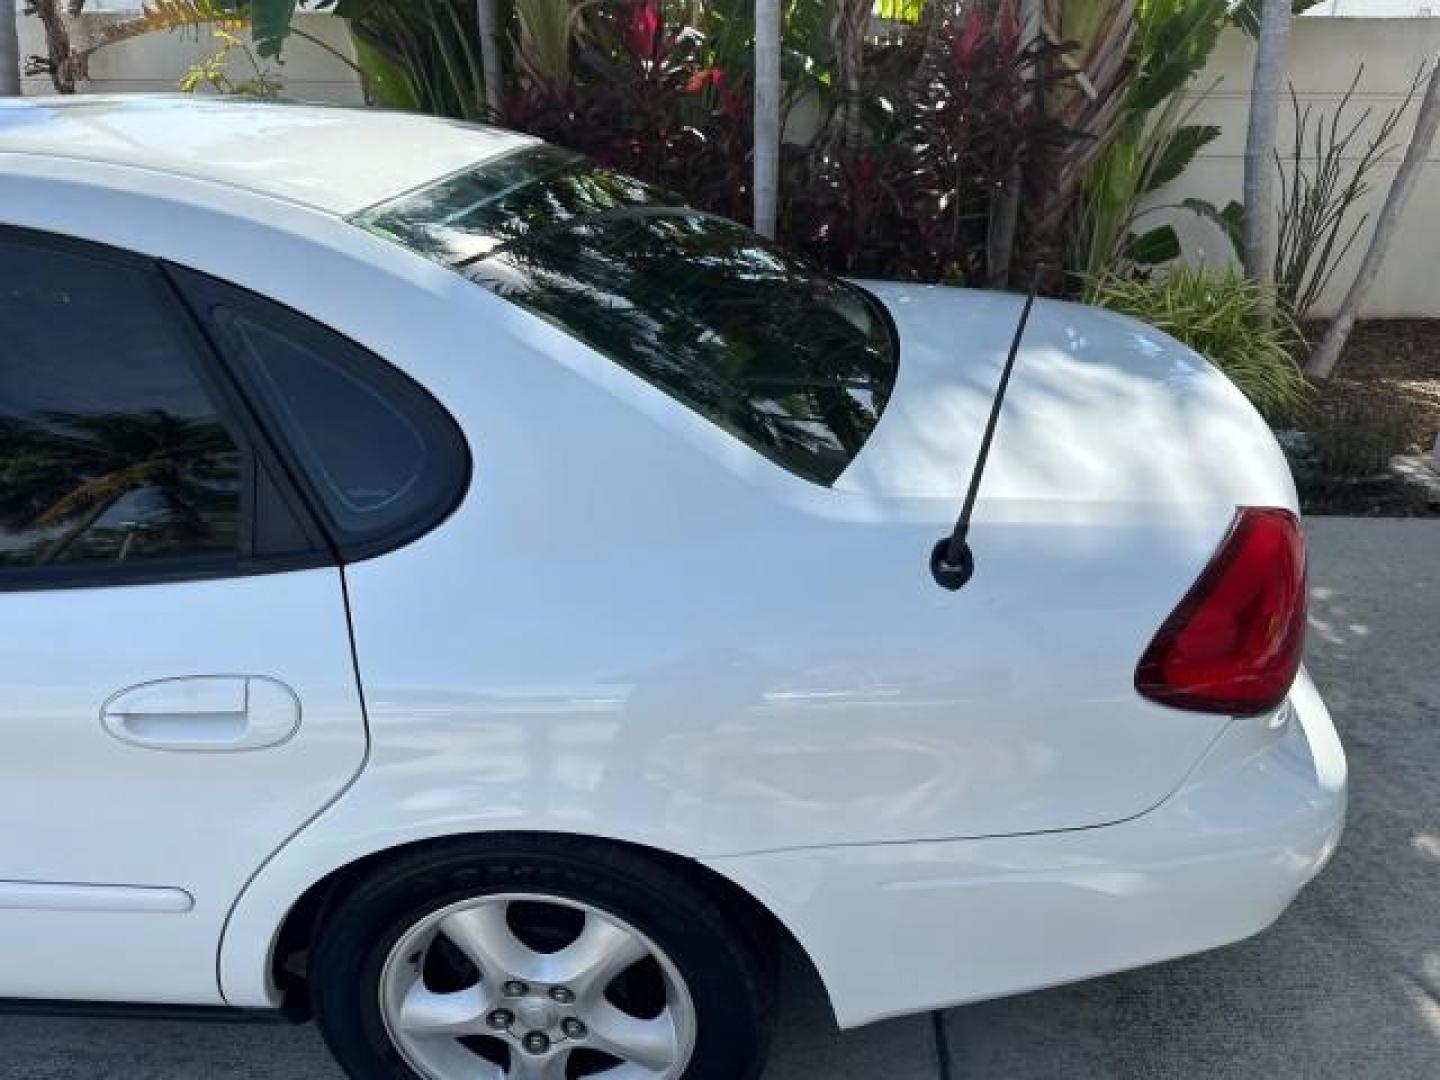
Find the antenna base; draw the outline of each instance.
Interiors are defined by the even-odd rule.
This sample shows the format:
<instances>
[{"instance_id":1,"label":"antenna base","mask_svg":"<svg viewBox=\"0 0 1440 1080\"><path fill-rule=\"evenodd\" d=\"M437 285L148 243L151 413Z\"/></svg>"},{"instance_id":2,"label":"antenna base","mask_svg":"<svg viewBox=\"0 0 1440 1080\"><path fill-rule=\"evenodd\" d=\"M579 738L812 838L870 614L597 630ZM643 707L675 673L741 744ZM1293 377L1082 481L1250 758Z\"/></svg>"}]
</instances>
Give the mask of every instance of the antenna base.
<instances>
[{"instance_id":1,"label":"antenna base","mask_svg":"<svg viewBox=\"0 0 1440 1080\"><path fill-rule=\"evenodd\" d=\"M953 564L948 561L952 537L945 537L937 543L931 553L930 564L931 571L937 584L950 591L958 591L972 578L975 568L974 559L968 542L962 546L959 564Z\"/></svg>"}]
</instances>

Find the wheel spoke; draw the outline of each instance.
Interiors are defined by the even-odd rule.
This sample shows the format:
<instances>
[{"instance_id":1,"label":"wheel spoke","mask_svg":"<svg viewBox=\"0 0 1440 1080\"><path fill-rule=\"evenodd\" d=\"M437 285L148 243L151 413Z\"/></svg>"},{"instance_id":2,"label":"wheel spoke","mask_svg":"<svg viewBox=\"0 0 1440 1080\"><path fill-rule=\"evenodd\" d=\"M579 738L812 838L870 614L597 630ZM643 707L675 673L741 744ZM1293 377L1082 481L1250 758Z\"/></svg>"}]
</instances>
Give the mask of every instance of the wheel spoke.
<instances>
[{"instance_id":1,"label":"wheel spoke","mask_svg":"<svg viewBox=\"0 0 1440 1080\"><path fill-rule=\"evenodd\" d=\"M460 991L440 993L428 989L418 978L406 993L399 1009L398 1021L403 1030L418 1036L461 1035L485 1030L485 1017L489 1004L489 997L481 984Z\"/></svg>"},{"instance_id":2,"label":"wheel spoke","mask_svg":"<svg viewBox=\"0 0 1440 1080\"><path fill-rule=\"evenodd\" d=\"M627 1014L607 1002L601 1002L591 1014L593 1022L588 1044L621 1060L658 1072L675 1063L678 1053L676 1031L669 1009L653 1019L643 1019Z\"/></svg>"},{"instance_id":3,"label":"wheel spoke","mask_svg":"<svg viewBox=\"0 0 1440 1080\"><path fill-rule=\"evenodd\" d=\"M592 1001L600 999L611 982L624 971L647 956L649 951L639 937L596 913L588 913L582 933L569 946L547 958L547 978L551 982L568 986L584 999Z\"/></svg>"},{"instance_id":4,"label":"wheel spoke","mask_svg":"<svg viewBox=\"0 0 1440 1080\"><path fill-rule=\"evenodd\" d=\"M511 1064L505 1080L566 1080L566 1068L570 1052L567 1048L541 1056L531 1056L519 1051L512 1052Z\"/></svg>"},{"instance_id":5,"label":"wheel spoke","mask_svg":"<svg viewBox=\"0 0 1440 1080\"><path fill-rule=\"evenodd\" d=\"M510 928L506 916L508 905L502 902L493 902L454 912L440 922L439 929L452 942L480 969L482 977L493 987L499 987L506 979L536 980L541 977L545 957L532 950L518 939Z\"/></svg>"}]
</instances>

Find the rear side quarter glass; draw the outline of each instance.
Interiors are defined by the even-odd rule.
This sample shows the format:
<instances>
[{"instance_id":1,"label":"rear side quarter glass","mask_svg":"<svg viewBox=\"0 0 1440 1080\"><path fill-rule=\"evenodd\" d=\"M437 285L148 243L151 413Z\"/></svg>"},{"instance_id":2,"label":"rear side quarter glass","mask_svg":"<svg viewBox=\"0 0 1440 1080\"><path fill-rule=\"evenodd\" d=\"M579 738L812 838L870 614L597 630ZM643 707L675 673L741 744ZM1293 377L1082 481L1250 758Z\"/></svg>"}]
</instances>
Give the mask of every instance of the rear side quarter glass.
<instances>
[{"instance_id":1,"label":"rear side quarter glass","mask_svg":"<svg viewBox=\"0 0 1440 1080\"><path fill-rule=\"evenodd\" d=\"M457 424L429 392L391 365L344 336L280 304L197 272L170 266L171 273L312 503L342 561L355 561L401 547L439 525L459 503L468 485L471 467L468 446Z\"/></svg>"}]
</instances>

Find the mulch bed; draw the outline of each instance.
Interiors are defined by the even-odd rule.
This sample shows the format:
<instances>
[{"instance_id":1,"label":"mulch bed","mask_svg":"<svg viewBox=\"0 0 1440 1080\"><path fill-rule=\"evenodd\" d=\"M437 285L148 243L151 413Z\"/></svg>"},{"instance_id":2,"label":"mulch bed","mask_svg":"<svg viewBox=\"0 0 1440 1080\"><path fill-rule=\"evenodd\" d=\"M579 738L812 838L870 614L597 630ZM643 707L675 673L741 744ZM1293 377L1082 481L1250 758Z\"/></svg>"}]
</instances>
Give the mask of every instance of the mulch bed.
<instances>
[{"instance_id":1,"label":"mulch bed","mask_svg":"<svg viewBox=\"0 0 1440 1080\"><path fill-rule=\"evenodd\" d=\"M1302 510L1306 515L1405 518L1440 517L1440 508L1426 500L1418 489L1394 479L1342 483L1338 482L1311 481L1299 484Z\"/></svg>"},{"instance_id":2,"label":"mulch bed","mask_svg":"<svg viewBox=\"0 0 1440 1080\"><path fill-rule=\"evenodd\" d=\"M1440 319L1399 319L1362 322L1354 329L1334 378L1319 388L1316 410L1330 415L1345 414L1348 423L1368 423L1382 432L1390 453L1429 455L1440 427ZM1307 513L1395 517L1440 516L1440 508L1428 502L1419 489L1394 478L1325 478L1301 479L1302 506ZM1306 327L1312 340L1318 340L1323 327Z\"/></svg>"}]
</instances>

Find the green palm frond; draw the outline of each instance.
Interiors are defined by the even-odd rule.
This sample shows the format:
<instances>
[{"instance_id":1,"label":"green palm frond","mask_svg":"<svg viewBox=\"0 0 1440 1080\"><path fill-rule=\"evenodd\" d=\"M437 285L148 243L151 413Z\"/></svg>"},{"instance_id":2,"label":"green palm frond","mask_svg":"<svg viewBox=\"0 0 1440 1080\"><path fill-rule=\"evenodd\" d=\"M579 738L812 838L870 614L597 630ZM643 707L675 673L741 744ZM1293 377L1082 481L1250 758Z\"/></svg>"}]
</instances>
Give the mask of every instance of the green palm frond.
<instances>
[{"instance_id":1,"label":"green palm frond","mask_svg":"<svg viewBox=\"0 0 1440 1080\"><path fill-rule=\"evenodd\" d=\"M279 55L290 32L297 5L297 0L252 0L248 3L252 24L252 35L259 56L272 58Z\"/></svg>"},{"instance_id":2,"label":"green palm frond","mask_svg":"<svg viewBox=\"0 0 1440 1080\"><path fill-rule=\"evenodd\" d=\"M145 0L138 20L145 23L148 31L172 31L208 25L225 25L232 29L245 27L249 20L244 5L226 0Z\"/></svg>"}]
</instances>

